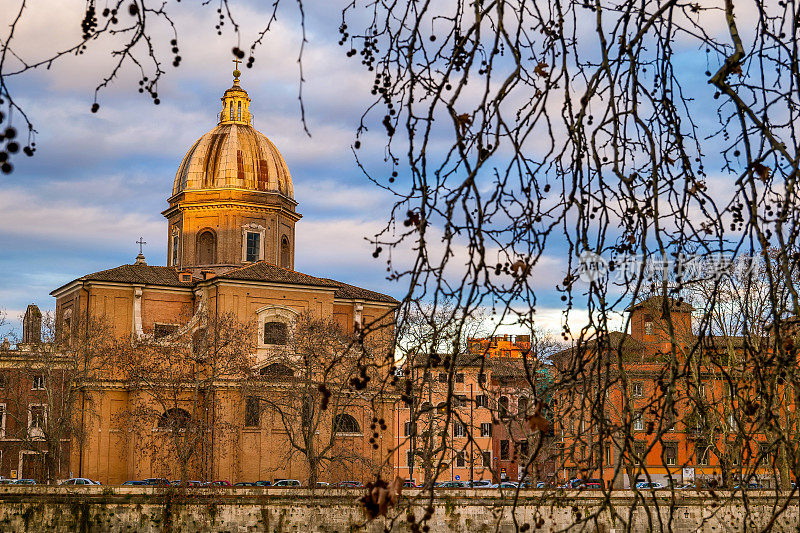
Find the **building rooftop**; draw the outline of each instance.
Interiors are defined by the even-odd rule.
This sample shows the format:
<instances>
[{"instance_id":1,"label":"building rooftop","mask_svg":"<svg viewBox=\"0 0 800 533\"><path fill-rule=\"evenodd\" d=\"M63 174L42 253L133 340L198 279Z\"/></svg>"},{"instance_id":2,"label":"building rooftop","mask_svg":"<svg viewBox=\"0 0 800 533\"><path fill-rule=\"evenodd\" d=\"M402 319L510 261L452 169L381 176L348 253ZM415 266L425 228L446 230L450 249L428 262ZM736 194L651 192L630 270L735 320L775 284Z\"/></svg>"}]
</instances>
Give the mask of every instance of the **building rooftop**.
<instances>
[{"instance_id":1,"label":"building rooftop","mask_svg":"<svg viewBox=\"0 0 800 533\"><path fill-rule=\"evenodd\" d=\"M321 287L336 289L333 297L344 299L358 299L397 304L397 300L391 296L327 278L320 278L261 261L231 270L212 279L262 282ZM174 267L154 266L140 263L123 265L113 268L85 275L72 281L93 281L190 288L205 280L194 278L190 281L181 281L180 271ZM66 284L50 293L53 294L70 284Z\"/></svg>"}]
</instances>

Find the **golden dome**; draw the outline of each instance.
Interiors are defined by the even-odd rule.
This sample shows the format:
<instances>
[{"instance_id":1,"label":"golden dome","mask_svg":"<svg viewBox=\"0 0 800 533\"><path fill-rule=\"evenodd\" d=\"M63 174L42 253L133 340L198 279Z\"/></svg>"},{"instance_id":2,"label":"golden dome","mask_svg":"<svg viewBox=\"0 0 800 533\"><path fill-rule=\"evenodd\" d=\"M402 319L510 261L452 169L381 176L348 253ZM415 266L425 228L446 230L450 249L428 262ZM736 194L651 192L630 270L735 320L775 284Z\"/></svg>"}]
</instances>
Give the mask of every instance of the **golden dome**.
<instances>
[{"instance_id":1,"label":"golden dome","mask_svg":"<svg viewBox=\"0 0 800 533\"><path fill-rule=\"evenodd\" d=\"M277 192L293 199L293 185L287 165L274 144L264 135L252 127L249 109L250 98L245 90L241 88L237 76L232 87L226 91L222 98L223 106L217 126L197 140L184 157L175 178L172 195L188 190L227 188L236 188L269 192Z\"/></svg>"}]
</instances>

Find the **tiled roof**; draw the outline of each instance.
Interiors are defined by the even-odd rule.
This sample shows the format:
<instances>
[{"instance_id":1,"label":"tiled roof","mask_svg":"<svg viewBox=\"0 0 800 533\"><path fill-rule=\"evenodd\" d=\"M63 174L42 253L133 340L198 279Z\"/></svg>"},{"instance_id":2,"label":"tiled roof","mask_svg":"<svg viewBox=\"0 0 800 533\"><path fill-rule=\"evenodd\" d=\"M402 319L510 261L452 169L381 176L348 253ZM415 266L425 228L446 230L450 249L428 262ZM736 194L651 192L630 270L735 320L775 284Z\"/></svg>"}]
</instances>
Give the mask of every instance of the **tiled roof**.
<instances>
[{"instance_id":1,"label":"tiled roof","mask_svg":"<svg viewBox=\"0 0 800 533\"><path fill-rule=\"evenodd\" d=\"M607 349L612 353L620 353L624 355L629 355L640 354L644 349L644 344L640 341L625 333L616 331L611 331L599 338L595 335L582 341L574 346L558 352L552 356L555 361L564 362L581 351L586 354L590 354L594 353L599 345Z\"/></svg>"},{"instance_id":2,"label":"tiled roof","mask_svg":"<svg viewBox=\"0 0 800 533\"><path fill-rule=\"evenodd\" d=\"M360 299L380 302L399 303L390 296L326 278L320 278L276 266L262 261L232 270L211 279L258 281L329 288L336 289L333 297L345 299ZM97 272L80 277L76 281L99 281L177 287L191 287L196 282L183 282L179 280L178 270L172 267L131 264Z\"/></svg>"},{"instance_id":3,"label":"tiled roof","mask_svg":"<svg viewBox=\"0 0 800 533\"><path fill-rule=\"evenodd\" d=\"M335 294L335 298L348 299L360 299L372 301L378 301L392 303L399 303L396 299L391 296L333 280L326 280L338 285L338 289Z\"/></svg>"},{"instance_id":4,"label":"tiled roof","mask_svg":"<svg viewBox=\"0 0 800 533\"><path fill-rule=\"evenodd\" d=\"M284 268L262 261L230 271L217 277L227 279L251 281L262 281L335 288L334 298L351 299L359 299L391 303L398 303L396 299L387 295L327 278L320 278Z\"/></svg>"},{"instance_id":5,"label":"tiled roof","mask_svg":"<svg viewBox=\"0 0 800 533\"><path fill-rule=\"evenodd\" d=\"M242 267L237 268L216 277L219 279L224 279L248 281L262 281L304 285L326 287L338 287L337 283L333 281L304 274L277 266L266 262L261 261Z\"/></svg>"},{"instance_id":6,"label":"tiled roof","mask_svg":"<svg viewBox=\"0 0 800 533\"><path fill-rule=\"evenodd\" d=\"M659 311L662 309L663 297L659 296L652 296L631 305L626 309L627 313L639 308L646 308ZM695 308L689 303L680 299L668 298L668 304L672 310L676 310L686 312L692 312Z\"/></svg>"},{"instance_id":7,"label":"tiled roof","mask_svg":"<svg viewBox=\"0 0 800 533\"><path fill-rule=\"evenodd\" d=\"M129 264L85 275L74 281L99 281L179 287L190 287L194 284L191 282L182 282L179 280L178 271L172 267L143 265L144 264Z\"/></svg>"}]
</instances>

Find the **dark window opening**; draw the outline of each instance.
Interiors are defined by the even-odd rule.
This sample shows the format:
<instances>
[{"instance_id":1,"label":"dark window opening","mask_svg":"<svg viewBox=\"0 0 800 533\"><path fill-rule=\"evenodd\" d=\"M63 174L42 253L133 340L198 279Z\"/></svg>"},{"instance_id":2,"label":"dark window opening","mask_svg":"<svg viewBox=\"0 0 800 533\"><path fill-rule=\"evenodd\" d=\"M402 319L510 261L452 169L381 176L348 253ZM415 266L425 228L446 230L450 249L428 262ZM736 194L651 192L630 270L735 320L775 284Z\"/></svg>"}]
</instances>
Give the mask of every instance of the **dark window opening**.
<instances>
[{"instance_id":1,"label":"dark window opening","mask_svg":"<svg viewBox=\"0 0 800 533\"><path fill-rule=\"evenodd\" d=\"M510 444L509 440L500 440L500 460L508 460L510 453Z\"/></svg>"},{"instance_id":2,"label":"dark window opening","mask_svg":"<svg viewBox=\"0 0 800 533\"><path fill-rule=\"evenodd\" d=\"M260 258L260 233L248 232L246 236L246 256L245 260L248 262L257 262Z\"/></svg>"},{"instance_id":3,"label":"dark window opening","mask_svg":"<svg viewBox=\"0 0 800 533\"><path fill-rule=\"evenodd\" d=\"M260 402L258 397L247 397L245 409L245 427L258 427L260 424Z\"/></svg>"},{"instance_id":4,"label":"dark window opening","mask_svg":"<svg viewBox=\"0 0 800 533\"><path fill-rule=\"evenodd\" d=\"M177 266L178 262L179 244L179 235L177 231L173 233L172 240L172 266Z\"/></svg>"},{"instance_id":5,"label":"dark window opening","mask_svg":"<svg viewBox=\"0 0 800 533\"><path fill-rule=\"evenodd\" d=\"M31 428L43 428L45 424L45 406L31 406L30 410L31 414Z\"/></svg>"},{"instance_id":6,"label":"dark window opening","mask_svg":"<svg viewBox=\"0 0 800 533\"><path fill-rule=\"evenodd\" d=\"M343 434L361 433L360 428L355 418L348 414L338 414L334 420L334 433L338 434L345 433Z\"/></svg>"},{"instance_id":7,"label":"dark window opening","mask_svg":"<svg viewBox=\"0 0 800 533\"><path fill-rule=\"evenodd\" d=\"M280 258L281 262L280 266L284 268L291 268L290 255L290 246L288 238L284 236L281 241L280 254Z\"/></svg>"},{"instance_id":8,"label":"dark window opening","mask_svg":"<svg viewBox=\"0 0 800 533\"><path fill-rule=\"evenodd\" d=\"M673 445L665 445L663 449L664 457L664 464L668 466L672 466L676 465L677 461L677 446Z\"/></svg>"},{"instance_id":9,"label":"dark window opening","mask_svg":"<svg viewBox=\"0 0 800 533\"><path fill-rule=\"evenodd\" d=\"M528 398L523 396L518 399L518 414L522 416L526 416L527 415L528 405Z\"/></svg>"},{"instance_id":10,"label":"dark window opening","mask_svg":"<svg viewBox=\"0 0 800 533\"><path fill-rule=\"evenodd\" d=\"M287 344L288 336L288 329L287 324L280 322L273 321L264 323L264 336L263 340L264 344L285 345Z\"/></svg>"},{"instance_id":11,"label":"dark window opening","mask_svg":"<svg viewBox=\"0 0 800 533\"><path fill-rule=\"evenodd\" d=\"M507 396L501 396L499 400L499 417L504 418L508 416L509 400Z\"/></svg>"},{"instance_id":12,"label":"dark window opening","mask_svg":"<svg viewBox=\"0 0 800 533\"><path fill-rule=\"evenodd\" d=\"M485 467L491 467L491 452L487 451L483 451L485 452L482 452L482 466Z\"/></svg>"},{"instance_id":13,"label":"dark window opening","mask_svg":"<svg viewBox=\"0 0 800 533\"><path fill-rule=\"evenodd\" d=\"M645 315L644 318L644 334L647 335L653 335L653 320L651 315Z\"/></svg>"},{"instance_id":14,"label":"dark window opening","mask_svg":"<svg viewBox=\"0 0 800 533\"><path fill-rule=\"evenodd\" d=\"M154 339L161 339L175 334L178 330L178 326L171 324L154 324Z\"/></svg>"},{"instance_id":15,"label":"dark window opening","mask_svg":"<svg viewBox=\"0 0 800 533\"><path fill-rule=\"evenodd\" d=\"M190 415L186 410L179 408L171 408L161 415L158 422L158 427L164 429L179 430L187 428L191 419Z\"/></svg>"},{"instance_id":16,"label":"dark window opening","mask_svg":"<svg viewBox=\"0 0 800 533\"><path fill-rule=\"evenodd\" d=\"M529 454L529 443L526 441L522 441L519 445L519 452L520 456L524 459L528 459L527 458Z\"/></svg>"},{"instance_id":17,"label":"dark window opening","mask_svg":"<svg viewBox=\"0 0 800 533\"><path fill-rule=\"evenodd\" d=\"M260 370L259 374L264 377L274 379L285 379L294 377L294 372L288 367L279 363L273 363L268 365Z\"/></svg>"}]
</instances>

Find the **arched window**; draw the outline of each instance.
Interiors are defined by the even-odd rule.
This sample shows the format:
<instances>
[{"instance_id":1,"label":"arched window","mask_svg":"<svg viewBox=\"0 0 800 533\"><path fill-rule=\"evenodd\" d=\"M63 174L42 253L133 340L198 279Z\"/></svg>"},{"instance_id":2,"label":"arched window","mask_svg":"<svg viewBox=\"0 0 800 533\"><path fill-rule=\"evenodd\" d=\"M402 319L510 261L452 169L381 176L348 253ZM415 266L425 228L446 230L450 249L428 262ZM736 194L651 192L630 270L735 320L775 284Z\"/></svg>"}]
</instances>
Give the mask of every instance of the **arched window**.
<instances>
[{"instance_id":1,"label":"arched window","mask_svg":"<svg viewBox=\"0 0 800 533\"><path fill-rule=\"evenodd\" d=\"M421 404L420 408L420 412L423 413L429 412L433 410L433 405L429 402L425 402Z\"/></svg>"},{"instance_id":2,"label":"arched window","mask_svg":"<svg viewBox=\"0 0 800 533\"><path fill-rule=\"evenodd\" d=\"M280 252L280 266L287 269L291 267L290 256L290 246L288 238L285 236L283 236L281 241Z\"/></svg>"},{"instance_id":3,"label":"arched window","mask_svg":"<svg viewBox=\"0 0 800 533\"><path fill-rule=\"evenodd\" d=\"M499 417L508 417L509 400L507 396L501 396L499 400Z\"/></svg>"},{"instance_id":4,"label":"arched window","mask_svg":"<svg viewBox=\"0 0 800 533\"><path fill-rule=\"evenodd\" d=\"M229 113L229 119L232 120L234 119L234 115L233 102L230 102Z\"/></svg>"},{"instance_id":5,"label":"arched window","mask_svg":"<svg viewBox=\"0 0 800 533\"><path fill-rule=\"evenodd\" d=\"M197 264L202 265L209 265L215 263L216 241L215 234L211 231L207 230L200 233L197 238L197 248L196 252Z\"/></svg>"},{"instance_id":6,"label":"arched window","mask_svg":"<svg viewBox=\"0 0 800 533\"><path fill-rule=\"evenodd\" d=\"M276 321L264 322L263 344L282 345L286 345L288 340L288 327L286 323Z\"/></svg>"},{"instance_id":7,"label":"arched window","mask_svg":"<svg viewBox=\"0 0 800 533\"><path fill-rule=\"evenodd\" d=\"M361 433L359 425L355 418L348 414L340 414L335 417L334 422L333 430L335 434L356 434Z\"/></svg>"},{"instance_id":8,"label":"arched window","mask_svg":"<svg viewBox=\"0 0 800 533\"><path fill-rule=\"evenodd\" d=\"M279 363L273 363L266 366L260 370L259 374L264 377L272 379L289 379L294 376L294 372L288 367Z\"/></svg>"},{"instance_id":9,"label":"arched window","mask_svg":"<svg viewBox=\"0 0 800 533\"><path fill-rule=\"evenodd\" d=\"M238 104L238 110L237 119L240 120L241 120L242 116L241 105L241 101L239 101Z\"/></svg>"},{"instance_id":10,"label":"arched window","mask_svg":"<svg viewBox=\"0 0 800 533\"><path fill-rule=\"evenodd\" d=\"M187 428L191 419L190 415L186 410L179 408L171 408L161 415L158 422L158 427L163 429L178 430Z\"/></svg>"},{"instance_id":11,"label":"arched window","mask_svg":"<svg viewBox=\"0 0 800 533\"><path fill-rule=\"evenodd\" d=\"M518 400L518 414L521 416L527 416L528 402L528 401L527 397L523 396L521 396Z\"/></svg>"}]
</instances>

